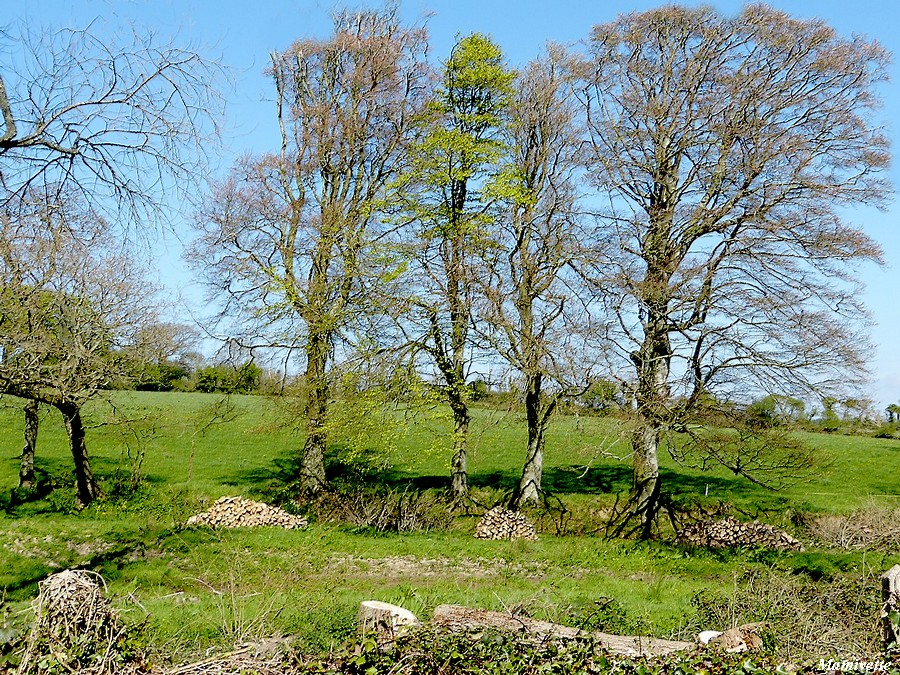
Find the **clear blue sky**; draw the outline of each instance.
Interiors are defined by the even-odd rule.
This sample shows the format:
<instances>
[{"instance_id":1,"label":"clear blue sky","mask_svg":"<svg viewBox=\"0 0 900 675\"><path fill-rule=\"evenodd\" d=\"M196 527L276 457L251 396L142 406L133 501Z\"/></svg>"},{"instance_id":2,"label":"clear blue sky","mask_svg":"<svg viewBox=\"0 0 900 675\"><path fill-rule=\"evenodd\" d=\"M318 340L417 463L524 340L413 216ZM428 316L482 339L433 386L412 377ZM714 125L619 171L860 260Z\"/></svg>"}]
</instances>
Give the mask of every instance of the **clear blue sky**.
<instances>
[{"instance_id":1,"label":"clear blue sky","mask_svg":"<svg viewBox=\"0 0 900 675\"><path fill-rule=\"evenodd\" d=\"M271 106L269 81L261 75L270 51L284 48L297 38L328 35L331 11L344 4L311 0L229 0L193 2L166 0L30 0L13 5L20 16L36 26L84 27L89 21L100 19L94 28L114 30L133 22L166 36L178 34L179 42L191 42L207 54L218 56L235 71L235 90L228 95L229 156L223 157L226 167L232 155L276 148L277 132ZM611 20L620 13L657 7L665 2L607 0L603 2L560 0L555 2L471 0L406 0L400 10L407 20L414 21L427 16L433 59L445 59L457 35L477 31L489 34L502 46L511 65L519 65L537 55L547 40L570 44L587 36L592 25ZM886 268L865 267L861 275L867 285L866 302L877 322L872 335L878 351L871 356L873 379L868 392L882 406L900 399L900 202L885 212L861 208L854 217L885 249ZM770 5L802 18L821 17L846 36L856 33L877 39L895 55L890 83L881 90L885 105L882 116L896 147L900 134L900 3L893 0L870 2L778 0ZM186 287L187 275L177 255L178 245L172 241L159 257L161 278L176 287ZM744 3L721 0L702 3L684 1L685 5L707 4L728 15L737 13ZM900 185L900 158L891 170L895 187ZM200 291L186 293L186 298L200 299ZM14 19L7 13L4 23Z\"/></svg>"}]
</instances>

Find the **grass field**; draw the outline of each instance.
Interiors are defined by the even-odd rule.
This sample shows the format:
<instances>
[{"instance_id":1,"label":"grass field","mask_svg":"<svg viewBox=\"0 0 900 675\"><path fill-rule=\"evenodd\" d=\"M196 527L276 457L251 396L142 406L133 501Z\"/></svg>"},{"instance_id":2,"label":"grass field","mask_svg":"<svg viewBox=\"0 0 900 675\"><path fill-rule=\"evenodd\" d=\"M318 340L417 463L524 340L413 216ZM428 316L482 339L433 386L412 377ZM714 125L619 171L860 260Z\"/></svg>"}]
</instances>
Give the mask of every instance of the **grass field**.
<instances>
[{"instance_id":1,"label":"grass field","mask_svg":"<svg viewBox=\"0 0 900 675\"><path fill-rule=\"evenodd\" d=\"M95 473L102 479L107 496L81 512L74 512L68 453L60 419L46 411L42 419L36 465L47 487L37 500L11 505L22 441L21 414L11 399L0 412L0 581L15 624L24 625L37 582L51 572L80 565L102 573L121 611L134 623L146 621L146 641L165 657L277 634L298 636L307 649L324 650L353 634L357 604L367 598L400 604L423 617L442 602L499 610L519 608L538 618L611 631L691 638L704 625L695 605L699 593L714 591L727 597L750 571L802 569L803 554L686 551L665 543L611 542L596 536L543 534L538 542L485 542L471 538L476 515L460 516L445 530L404 534L382 534L341 524L316 522L303 531L182 529L184 520L222 494L274 499L290 482L296 449L301 445L289 411L262 397L235 397L225 403L217 395L115 393L115 411L99 402L88 411L88 442ZM706 473L663 462L667 488L709 504L720 500L786 525L801 512L846 513L876 502L900 507L900 441L807 434L804 440L819 448L829 468L812 481L775 494L721 471ZM545 487L583 519L610 506L630 481L622 423L608 418L568 415L558 418L548 439ZM372 436L380 466L374 476L390 487L436 488L446 483L448 423L437 413L393 411L385 432ZM524 452L524 432L520 417L483 409L474 416L470 470L476 498L495 499L516 481ZM868 577L900 560L893 552L862 551L840 557L842 571ZM131 491L133 474L145 479Z\"/></svg>"}]
</instances>

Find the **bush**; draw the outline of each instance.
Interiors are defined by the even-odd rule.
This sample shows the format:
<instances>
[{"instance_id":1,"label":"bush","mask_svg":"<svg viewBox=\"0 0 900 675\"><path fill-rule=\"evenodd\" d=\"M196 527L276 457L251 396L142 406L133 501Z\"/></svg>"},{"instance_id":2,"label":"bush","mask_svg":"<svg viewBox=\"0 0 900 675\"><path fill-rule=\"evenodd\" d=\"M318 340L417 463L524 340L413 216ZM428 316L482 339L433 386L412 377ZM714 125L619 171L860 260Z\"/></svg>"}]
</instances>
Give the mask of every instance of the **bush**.
<instances>
[{"instance_id":1,"label":"bush","mask_svg":"<svg viewBox=\"0 0 900 675\"><path fill-rule=\"evenodd\" d=\"M851 551L872 551L895 552L900 549L900 508L878 504L873 501L865 507L845 515L822 515L813 517L807 525L810 535L821 544L828 547Z\"/></svg>"},{"instance_id":2,"label":"bush","mask_svg":"<svg viewBox=\"0 0 900 675\"><path fill-rule=\"evenodd\" d=\"M221 392L231 394L249 394L258 392L260 378L262 374L262 369L251 361L236 367L229 364L221 364L198 369L196 375L197 379L196 390L205 393Z\"/></svg>"}]
</instances>

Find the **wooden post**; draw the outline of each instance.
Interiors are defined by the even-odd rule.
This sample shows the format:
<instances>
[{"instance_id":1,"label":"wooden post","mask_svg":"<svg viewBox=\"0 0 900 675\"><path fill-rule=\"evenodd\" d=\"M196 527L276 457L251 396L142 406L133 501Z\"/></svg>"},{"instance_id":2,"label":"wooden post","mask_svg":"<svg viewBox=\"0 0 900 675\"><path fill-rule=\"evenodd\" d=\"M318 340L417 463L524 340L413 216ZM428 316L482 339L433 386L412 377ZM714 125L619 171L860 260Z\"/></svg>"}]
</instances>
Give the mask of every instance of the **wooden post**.
<instances>
[{"instance_id":1,"label":"wooden post","mask_svg":"<svg viewBox=\"0 0 900 675\"><path fill-rule=\"evenodd\" d=\"M900 647L900 563L882 575L882 597L884 602L881 614L884 644L886 649Z\"/></svg>"}]
</instances>

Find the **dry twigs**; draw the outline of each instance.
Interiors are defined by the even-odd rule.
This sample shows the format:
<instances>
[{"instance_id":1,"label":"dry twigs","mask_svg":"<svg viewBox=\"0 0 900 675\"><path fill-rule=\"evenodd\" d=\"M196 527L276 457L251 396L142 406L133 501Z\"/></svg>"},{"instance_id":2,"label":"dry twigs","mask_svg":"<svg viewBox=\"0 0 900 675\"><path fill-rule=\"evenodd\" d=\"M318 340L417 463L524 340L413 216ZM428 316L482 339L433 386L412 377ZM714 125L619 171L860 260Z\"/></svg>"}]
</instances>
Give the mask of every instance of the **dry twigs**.
<instances>
[{"instance_id":1,"label":"dry twigs","mask_svg":"<svg viewBox=\"0 0 900 675\"><path fill-rule=\"evenodd\" d=\"M257 675L288 675L293 672L298 672L285 663L285 659L277 654L273 654L271 649L267 649L268 645L252 645L248 644L226 653L210 657L196 662L184 664L163 670L161 675L224 675L250 673Z\"/></svg>"},{"instance_id":2,"label":"dry twigs","mask_svg":"<svg viewBox=\"0 0 900 675\"><path fill-rule=\"evenodd\" d=\"M118 615L109 605L103 596L101 587L102 577L93 572L81 570L69 570L51 576L39 583L39 594L34 603L35 619L17 675L52 672L92 675L136 674L144 672L142 655L127 648L127 632Z\"/></svg>"}]
</instances>

